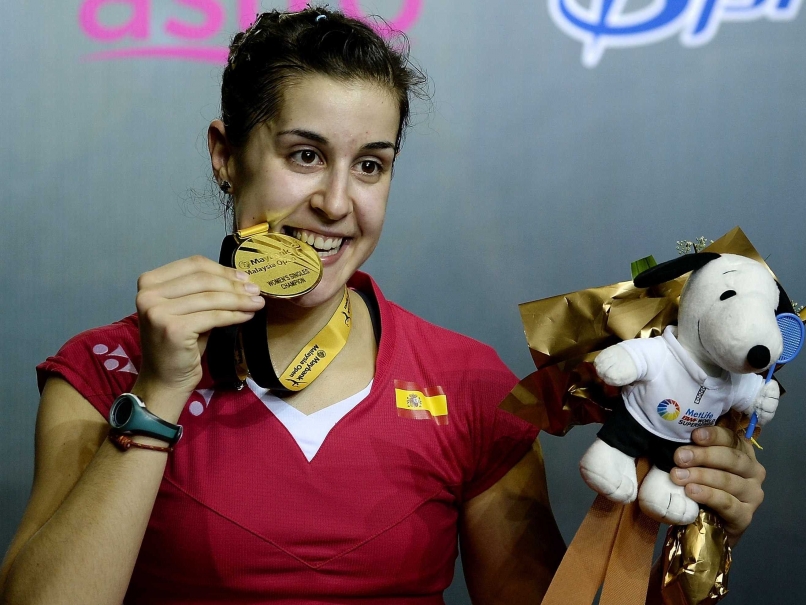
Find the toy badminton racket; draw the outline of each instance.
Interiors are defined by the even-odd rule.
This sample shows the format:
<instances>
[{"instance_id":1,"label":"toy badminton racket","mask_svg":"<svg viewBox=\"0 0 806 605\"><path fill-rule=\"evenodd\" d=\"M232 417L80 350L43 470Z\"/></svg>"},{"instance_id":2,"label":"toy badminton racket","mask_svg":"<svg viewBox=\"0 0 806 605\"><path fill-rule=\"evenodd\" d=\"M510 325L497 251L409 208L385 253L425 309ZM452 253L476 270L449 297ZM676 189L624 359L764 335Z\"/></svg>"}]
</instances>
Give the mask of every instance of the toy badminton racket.
<instances>
[{"instance_id":1,"label":"toy badminton racket","mask_svg":"<svg viewBox=\"0 0 806 605\"><path fill-rule=\"evenodd\" d=\"M796 315L792 313L781 313L776 318L777 322L783 338L783 348L782 353L778 360L770 366L769 370L766 377L765 384L770 382L774 371L777 365L787 363L796 357L800 351L803 345L806 332L803 321ZM755 411L752 416L745 437L751 439L758 419Z\"/></svg>"}]
</instances>

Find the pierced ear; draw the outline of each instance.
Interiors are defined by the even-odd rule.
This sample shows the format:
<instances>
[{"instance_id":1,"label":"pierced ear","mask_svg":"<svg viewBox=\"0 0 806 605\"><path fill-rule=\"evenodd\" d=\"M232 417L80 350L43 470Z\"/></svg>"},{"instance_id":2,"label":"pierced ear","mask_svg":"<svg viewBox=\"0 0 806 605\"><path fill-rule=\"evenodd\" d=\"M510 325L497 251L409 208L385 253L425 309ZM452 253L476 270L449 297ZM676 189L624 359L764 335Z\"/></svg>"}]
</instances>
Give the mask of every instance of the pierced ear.
<instances>
[{"instance_id":1,"label":"pierced ear","mask_svg":"<svg viewBox=\"0 0 806 605\"><path fill-rule=\"evenodd\" d=\"M791 313L796 314L790 298L788 296L781 285L776 280L776 284L779 292L779 300L777 308L775 312L776 316L782 313Z\"/></svg>"},{"instance_id":2,"label":"pierced ear","mask_svg":"<svg viewBox=\"0 0 806 605\"><path fill-rule=\"evenodd\" d=\"M215 178L219 183L233 181L229 172L229 166L232 153L226 135L225 126L221 120L214 120L208 128L207 136L208 150L210 155L212 171Z\"/></svg>"},{"instance_id":3,"label":"pierced ear","mask_svg":"<svg viewBox=\"0 0 806 605\"><path fill-rule=\"evenodd\" d=\"M687 254L672 260L664 262L644 271L635 277L633 282L636 287L642 288L646 288L670 281L687 273L701 268L710 262L720 257L720 254L711 252L701 252L693 254Z\"/></svg>"}]
</instances>

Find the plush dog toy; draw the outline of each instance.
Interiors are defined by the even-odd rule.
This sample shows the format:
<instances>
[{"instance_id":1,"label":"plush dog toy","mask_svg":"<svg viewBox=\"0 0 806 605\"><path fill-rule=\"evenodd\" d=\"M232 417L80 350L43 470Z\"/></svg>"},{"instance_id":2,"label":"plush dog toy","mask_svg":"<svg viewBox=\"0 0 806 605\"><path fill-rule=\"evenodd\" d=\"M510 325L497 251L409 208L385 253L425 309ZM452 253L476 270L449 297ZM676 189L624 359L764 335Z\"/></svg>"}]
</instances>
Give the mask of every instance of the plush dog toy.
<instances>
[{"instance_id":1,"label":"plush dog toy","mask_svg":"<svg viewBox=\"0 0 806 605\"><path fill-rule=\"evenodd\" d=\"M689 442L692 431L698 427L714 425L719 417L732 408L749 415L756 411L761 426L773 418L780 394L777 381L766 383L757 373L767 369L781 356L783 344L775 315L791 309L791 304L764 265L742 256L701 252L663 263L638 275L633 282L638 287L657 285L693 271L680 296L678 326L668 326L661 336L621 342L602 351L594 361L596 372L606 384L621 387L624 409L615 409L580 462L582 477L592 489L616 502L625 503L638 499L642 510L652 518L671 524L689 524L695 520L700 506L685 495L684 488L673 483L669 476L676 447ZM654 464L638 490L634 458L647 455Z\"/></svg>"}]
</instances>

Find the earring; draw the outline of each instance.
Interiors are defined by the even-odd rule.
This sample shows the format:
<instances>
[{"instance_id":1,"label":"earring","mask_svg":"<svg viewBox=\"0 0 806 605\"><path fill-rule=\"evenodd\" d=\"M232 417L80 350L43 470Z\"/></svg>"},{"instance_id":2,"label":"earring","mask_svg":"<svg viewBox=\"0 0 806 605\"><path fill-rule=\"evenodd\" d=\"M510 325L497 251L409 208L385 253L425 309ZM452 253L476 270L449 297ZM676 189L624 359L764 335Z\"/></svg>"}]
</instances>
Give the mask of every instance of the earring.
<instances>
[{"instance_id":1,"label":"earring","mask_svg":"<svg viewBox=\"0 0 806 605\"><path fill-rule=\"evenodd\" d=\"M219 185L221 191L228 194L231 188L231 184L228 181L224 180Z\"/></svg>"}]
</instances>

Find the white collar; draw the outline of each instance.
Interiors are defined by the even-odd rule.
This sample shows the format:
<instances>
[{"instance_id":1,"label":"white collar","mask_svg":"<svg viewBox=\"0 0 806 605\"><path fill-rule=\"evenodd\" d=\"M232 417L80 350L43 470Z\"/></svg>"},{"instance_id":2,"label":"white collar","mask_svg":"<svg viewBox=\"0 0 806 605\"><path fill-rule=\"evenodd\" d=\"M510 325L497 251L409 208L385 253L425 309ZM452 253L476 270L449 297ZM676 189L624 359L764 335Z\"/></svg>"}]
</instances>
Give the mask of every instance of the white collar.
<instances>
[{"instance_id":1,"label":"white collar","mask_svg":"<svg viewBox=\"0 0 806 605\"><path fill-rule=\"evenodd\" d=\"M328 434L337 423L370 394L373 381L356 394L322 409L309 415L303 413L255 383L251 378L247 378L246 382L250 389L287 429L309 462L314 458Z\"/></svg>"},{"instance_id":2,"label":"white collar","mask_svg":"<svg viewBox=\"0 0 806 605\"><path fill-rule=\"evenodd\" d=\"M704 370L698 365L677 339L677 326L669 325L664 330L662 337L669 347L672 353L695 381L699 384L707 388L717 389L725 386L730 383L730 373L724 370L720 376L716 377L708 376Z\"/></svg>"}]
</instances>

